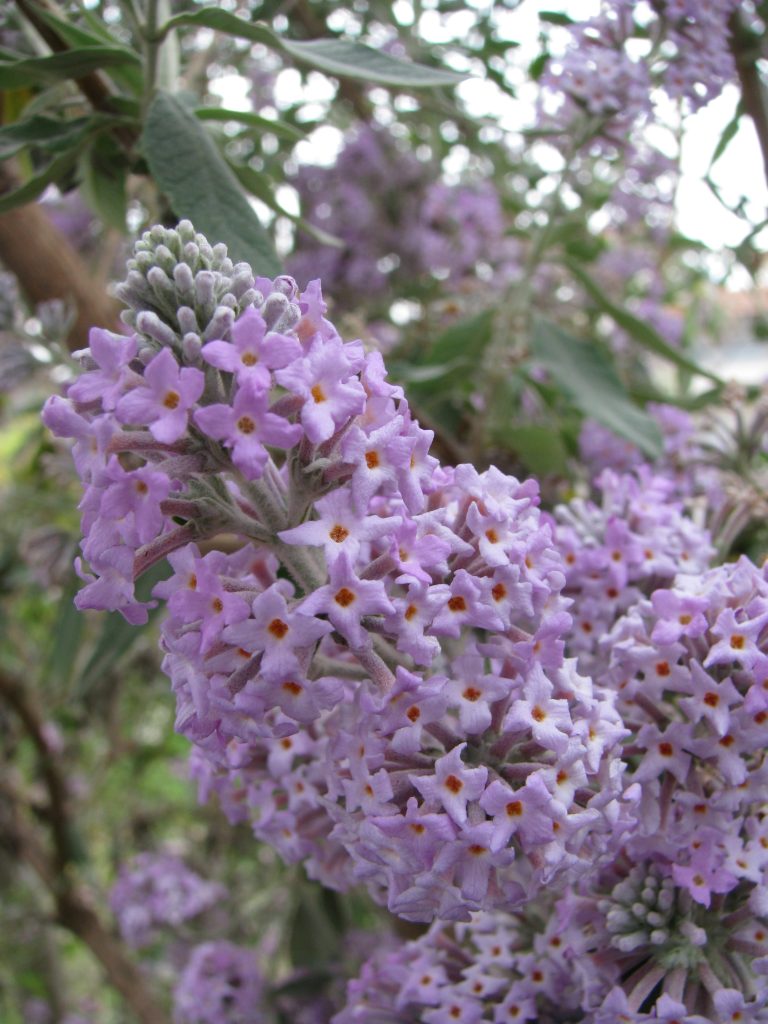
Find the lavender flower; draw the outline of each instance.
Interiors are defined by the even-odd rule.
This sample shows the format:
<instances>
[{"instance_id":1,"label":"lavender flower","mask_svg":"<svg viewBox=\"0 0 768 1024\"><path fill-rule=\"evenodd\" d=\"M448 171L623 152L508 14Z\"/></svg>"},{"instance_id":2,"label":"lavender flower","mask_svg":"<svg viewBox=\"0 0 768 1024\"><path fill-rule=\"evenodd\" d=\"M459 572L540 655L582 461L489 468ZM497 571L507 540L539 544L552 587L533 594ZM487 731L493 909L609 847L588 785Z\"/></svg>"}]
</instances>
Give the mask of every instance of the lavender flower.
<instances>
[{"instance_id":1,"label":"lavender flower","mask_svg":"<svg viewBox=\"0 0 768 1024\"><path fill-rule=\"evenodd\" d=\"M381 359L342 339L328 320L317 283L300 295L291 279L256 280L183 226L142 240L127 288L138 339L116 378L127 391L108 408L94 400L51 400L45 418L60 433L74 437L84 483L82 548L93 573L78 600L86 606L119 607L129 619L147 612L133 597L133 577L166 556L175 572L153 594L168 605L161 641L177 705L176 727L193 745L192 767L203 800L216 793L226 814L327 885L343 890L358 882L401 918L437 923L418 945L365 968L337 1022L350 1021L611 1020L720 1021L727 1012L759 1021L767 1003L768 861L762 802L768 694L767 577L747 560L706 571L714 553L707 533L684 514L677 481L647 468L601 474L599 503L577 498L550 519L539 513L537 485L488 469L438 467L400 389L387 384ZM251 955L214 945L195 954L176 996L179 1021L245 1020L258 1004ZM127 431L119 421L121 401L147 386L143 375L160 360L174 386L192 368L205 379L174 441L157 439L156 396ZM259 374L240 373L228 350L267 352L267 341L280 354ZM194 541L223 532L240 538L234 550L201 552Z\"/></svg>"},{"instance_id":2,"label":"lavender flower","mask_svg":"<svg viewBox=\"0 0 768 1024\"><path fill-rule=\"evenodd\" d=\"M253 951L224 941L205 943L194 947L174 992L174 1024L259 1024L265 1019L262 1001L263 982Z\"/></svg>"},{"instance_id":3,"label":"lavender flower","mask_svg":"<svg viewBox=\"0 0 768 1024\"><path fill-rule=\"evenodd\" d=\"M220 885L206 881L194 872L178 858L167 854L142 853L123 865L110 895L111 907L117 918L119 930L124 940L133 947L138 948L148 945L165 929L174 929L209 910L220 902L224 891Z\"/></svg>"},{"instance_id":4,"label":"lavender flower","mask_svg":"<svg viewBox=\"0 0 768 1024\"><path fill-rule=\"evenodd\" d=\"M566 576L537 508L537 487L491 470L480 475L469 466L439 471L427 448L432 437L413 420L401 390L387 384L381 358L341 339L327 318L317 283L300 296L289 279L255 280L181 225L178 232L150 233L141 243L123 294L131 301L138 340L129 354L116 416L132 401L131 430L123 430L110 409L76 401L71 411L52 401L46 416L52 426L86 441L89 429L106 432L103 453L87 466L83 552L96 575L81 594L80 604L121 608L130 617L145 612L132 598L132 578L159 559L169 556L176 574L154 591L170 607L161 640L177 700L177 726L202 752L194 766L204 792L216 791L233 820L251 819L255 834L339 889L360 880L396 913L421 921L440 916L462 920L479 908L515 904L556 877L572 878L609 852L620 773L609 771L624 732L608 696L563 661L563 632L571 622L559 593ZM239 551L201 556L193 541L223 531L242 537ZM184 421L163 439L156 437L167 392L178 393ZM526 808L518 828L506 828L498 794ZM115 457L125 451L144 464L125 472ZM245 372L253 356L264 372ZM293 581L277 580L280 564Z\"/></svg>"}]
</instances>

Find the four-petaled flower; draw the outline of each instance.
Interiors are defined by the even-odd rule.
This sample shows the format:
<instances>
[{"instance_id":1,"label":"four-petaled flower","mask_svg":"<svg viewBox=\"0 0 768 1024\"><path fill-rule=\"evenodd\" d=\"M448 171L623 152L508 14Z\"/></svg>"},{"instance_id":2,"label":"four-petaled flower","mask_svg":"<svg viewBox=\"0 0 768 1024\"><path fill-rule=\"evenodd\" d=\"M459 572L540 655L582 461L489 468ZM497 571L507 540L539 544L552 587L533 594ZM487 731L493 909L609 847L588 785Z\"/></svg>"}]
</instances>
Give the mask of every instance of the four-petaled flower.
<instances>
[{"instance_id":1,"label":"four-petaled flower","mask_svg":"<svg viewBox=\"0 0 768 1024\"><path fill-rule=\"evenodd\" d=\"M160 442L170 444L180 439L187 431L189 410L194 406L203 393L205 378L201 371L192 367L180 368L170 349L164 347L144 369L143 382L122 396L116 407L117 418L124 424L147 424L154 437Z\"/></svg>"},{"instance_id":2,"label":"four-petaled flower","mask_svg":"<svg viewBox=\"0 0 768 1024\"><path fill-rule=\"evenodd\" d=\"M255 480L261 478L269 456L265 444L288 449L295 445L301 437L301 428L280 416L268 411L268 394L247 379L238 389L232 405L220 403L209 405L197 410L194 417L196 425L209 436L222 442L224 446L232 450L232 461L248 480Z\"/></svg>"}]
</instances>

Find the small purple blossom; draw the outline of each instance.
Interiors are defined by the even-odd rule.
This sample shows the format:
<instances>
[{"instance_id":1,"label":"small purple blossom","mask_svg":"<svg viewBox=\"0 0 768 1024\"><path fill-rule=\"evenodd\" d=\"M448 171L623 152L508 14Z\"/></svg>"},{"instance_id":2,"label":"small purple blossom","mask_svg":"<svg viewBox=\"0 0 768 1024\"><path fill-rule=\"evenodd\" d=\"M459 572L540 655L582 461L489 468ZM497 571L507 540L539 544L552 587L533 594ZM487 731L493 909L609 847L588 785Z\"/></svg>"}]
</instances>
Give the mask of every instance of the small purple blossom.
<instances>
[{"instance_id":1,"label":"small purple blossom","mask_svg":"<svg viewBox=\"0 0 768 1024\"><path fill-rule=\"evenodd\" d=\"M238 389L232 405L214 404L198 409L194 416L196 425L211 437L221 441L225 447L232 451L232 460L248 480L256 480L262 476L268 459L268 454L265 445L287 448L293 447L301 437L301 429L280 416L268 411L268 398L266 392L258 387L251 379L247 379Z\"/></svg>"},{"instance_id":2,"label":"small purple blossom","mask_svg":"<svg viewBox=\"0 0 768 1024\"><path fill-rule=\"evenodd\" d=\"M202 395L205 381L203 372L192 367L180 368L169 348L163 348L144 369L144 382L126 393L117 403L115 411L118 419L125 424L147 424L153 436L159 441L169 444L178 440L187 432L189 411Z\"/></svg>"}]
</instances>

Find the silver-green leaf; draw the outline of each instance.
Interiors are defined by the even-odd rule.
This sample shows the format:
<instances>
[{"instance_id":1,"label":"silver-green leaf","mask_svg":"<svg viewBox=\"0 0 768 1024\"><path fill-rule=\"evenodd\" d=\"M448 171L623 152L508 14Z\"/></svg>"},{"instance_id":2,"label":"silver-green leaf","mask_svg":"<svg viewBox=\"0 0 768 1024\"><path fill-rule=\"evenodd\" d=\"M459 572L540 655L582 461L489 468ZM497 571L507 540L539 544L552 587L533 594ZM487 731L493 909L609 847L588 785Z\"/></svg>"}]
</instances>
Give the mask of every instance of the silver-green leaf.
<instances>
[{"instance_id":1,"label":"silver-green leaf","mask_svg":"<svg viewBox=\"0 0 768 1024\"><path fill-rule=\"evenodd\" d=\"M177 217L190 219L200 231L213 240L225 242L233 259L248 261L258 275L275 276L282 271L270 239L213 140L195 116L173 95L160 91L154 97L149 108L142 137L142 146L151 173L161 191L167 196Z\"/></svg>"}]
</instances>

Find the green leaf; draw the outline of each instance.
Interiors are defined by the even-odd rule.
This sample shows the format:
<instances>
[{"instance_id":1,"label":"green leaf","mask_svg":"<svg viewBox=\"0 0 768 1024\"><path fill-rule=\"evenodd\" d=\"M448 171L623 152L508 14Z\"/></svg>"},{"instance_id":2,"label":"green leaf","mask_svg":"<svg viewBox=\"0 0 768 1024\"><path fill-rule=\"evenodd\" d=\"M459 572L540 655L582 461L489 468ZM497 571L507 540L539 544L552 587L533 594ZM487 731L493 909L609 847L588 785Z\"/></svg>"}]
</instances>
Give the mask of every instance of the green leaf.
<instances>
[{"instance_id":1,"label":"green leaf","mask_svg":"<svg viewBox=\"0 0 768 1024\"><path fill-rule=\"evenodd\" d=\"M326 38L308 41L298 41L285 38L272 31L267 25L251 22L225 11L207 9L177 15L164 24L159 34L163 36L172 29L183 26L205 27L261 43L290 55L294 60L335 76L357 78L373 84L410 88L430 88L455 85L467 77L441 69L435 69L389 56L362 43Z\"/></svg>"},{"instance_id":2,"label":"green leaf","mask_svg":"<svg viewBox=\"0 0 768 1024\"><path fill-rule=\"evenodd\" d=\"M498 439L508 449L516 453L534 475L563 474L567 468L567 452L560 433L551 427L538 424L512 424L503 434L499 434Z\"/></svg>"},{"instance_id":3,"label":"green leaf","mask_svg":"<svg viewBox=\"0 0 768 1024\"><path fill-rule=\"evenodd\" d=\"M744 105L742 100L737 105L734 115L722 131L720 138L714 151L707 170L708 176L717 162L725 152L738 131L741 119L744 114Z\"/></svg>"},{"instance_id":4,"label":"green leaf","mask_svg":"<svg viewBox=\"0 0 768 1024\"><path fill-rule=\"evenodd\" d=\"M95 114L68 120L63 120L42 115L34 115L4 126L0 128L0 160L7 159L23 148L33 146L52 153L63 152L80 144L89 135L100 128L105 127L113 123L115 119L105 115Z\"/></svg>"},{"instance_id":5,"label":"green leaf","mask_svg":"<svg viewBox=\"0 0 768 1024\"><path fill-rule=\"evenodd\" d=\"M442 383L445 377L455 370L466 371L466 360L460 357L444 364L419 366L406 363L388 362L393 377L410 385L430 385L437 382Z\"/></svg>"},{"instance_id":6,"label":"green leaf","mask_svg":"<svg viewBox=\"0 0 768 1024\"><path fill-rule=\"evenodd\" d=\"M472 318L450 326L437 338L424 357L418 363L415 369L428 368L442 368L442 376L422 377L421 383L431 388L439 381L441 390L449 382L457 384L463 389L470 389L474 381L473 371L476 367L484 349L491 339L493 330L493 311L487 310Z\"/></svg>"},{"instance_id":7,"label":"green leaf","mask_svg":"<svg viewBox=\"0 0 768 1024\"><path fill-rule=\"evenodd\" d=\"M650 416L632 402L603 350L566 332L560 327L538 318L534 325L531 347L533 359L546 369L560 389L584 415L594 419L620 436L629 440L651 457L657 457L662 451L661 435L658 425Z\"/></svg>"},{"instance_id":8,"label":"green leaf","mask_svg":"<svg viewBox=\"0 0 768 1024\"><path fill-rule=\"evenodd\" d=\"M125 49L117 38L109 32L104 22L87 11L81 12L88 24L93 28L90 32L80 25L56 16L51 10L39 4L32 2L36 16L53 28L63 41L73 48L107 45L114 48ZM110 73L116 82L138 96L142 92L143 77L141 67L127 66L120 68L114 66Z\"/></svg>"},{"instance_id":9,"label":"green leaf","mask_svg":"<svg viewBox=\"0 0 768 1024\"><path fill-rule=\"evenodd\" d=\"M236 36L260 43L272 48L280 48L280 37L266 24L248 21L224 10L209 8L176 15L163 24L158 33L159 38L163 38L172 30L181 27L207 28L227 34Z\"/></svg>"},{"instance_id":10,"label":"green leaf","mask_svg":"<svg viewBox=\"0 0 768 1024\"><path fill-rule=\"evenodd\" d=\"M100 68L132 64L139 65L140 61L138 54L126 48L105 46L88 46L42 57L25 59L13 62L0 62L0 88L9 89L17 89L50 81L55 81L82 77Z\"/></svg>"},{"instance_id":11,"label":"green leaf","mask_svg":"<svg viewBox=\"0 0 768 1024\"><path fill-rule=\"evenodd\" d=\"M71 47L110 45L120 46L120 41L110 34L105 23L99 19L93 26L93 31L89 31L72 21L57 16L51 9L44 5L31 0L29 5L34 11L36 16L49 25Z\"/></svg>"},{"instance_id":12,"label":"green leaf","mask_svg":"<svg viewBox=\"0 0 768 1024\"><path fill-rule=\"evenodd\" d=\"M76 163L78 156L78 150L72 149L59 156L48 164L44 169L13 191L0 195L0 213L4 213L33 201L44 192L48 185L62 180Z\"/></svg>"},{"instance_id":13,"label":"green leaf","mask_svg":"<svg viewBox=\"0 0 768 1024\"><path fill-rule=\"evenodd\" d=\"M294 142L301 141L306 137L306 133L291 125L281 121L271 120L249 112L231 110L223 108L214 108L204 107L195 109L196 116L201 120L224 121L222 122L233 121L258 129L263 132L268 132Z\"/></svg>"},{"instance_id":14,"label":"green leaf","mask_svg":"<svg viewBox=\"0 0 768 1024\"><path fill-rule=\"evenodd\" d=\"M338 954L341 930L339 923L337 909L333 906L338 900L338 896L316 885L304 883L301 888L290 930L290 950L293 966L317 970L334 961Z\"/></svg>"},{"instance_id":15,"label":"green leaf","mask_svg":"<svg viewBox=\"0 0 768 1024\"><path fill-rule=\"evenodd\" d=\"M559 26L568 27L574 24L574 20L568 15L562 12L554 11L539 11L539 17L541 21Z\"/></svg>"},{"instance_id":16,"label":"green leaf","mask_svg":"<svg viewBox=\"0 0 768 1024\"><path fill-rule=\"evenodd\" d=\"M408 88L430 88L455 85L464 80L467 76L397 59L361 43L332 39L323 39L301 42L280 38L280 44L282 49L296 60L335 76L361 79L369 83Z\"/></svg>"},{"instance_id":17,"label":"green leaf","mask_svg":"<svg viewBox=\"0 0 768 1024\"><path fill-rule=\"evenodd\" d=\"M534 81L538 81L542 76L551 55L547 52L542 52L528 65L528 74Z\"/></svg>"},{"instance_id":18,"label":"green leaf","mask_svg":"<svg viewBox=\"0 0 768 1024\"><path fill-rule=\"evenodd\" d=\"M270 239L213 140L194 115L169 93L157 92L150 105L142 137L142 146L151 173L161 191L167 195L176 216L189 219L213 242L225 242L233 259L249 261L257 275L274 276L282 271Z\"/></svg>"},{"instance_id":19,"label":"green leaf","mask_svg":"<svg viewBox=\"0 0 768 1024\"><path fill-rule=\"evenodd\" d=\"M598 306L605 312L640 345L647 350L671 362L690 373L706 377L722 387L725 383L715 374L701 367L667 342L646 322L636 317L610 300L599 286L581 266L571 260L565 260L569 270L585 289Z\"/></svg>"},{"instance_id":20,"label":"green leaf","mask_svg":"<svg viewBox=\"0 0 768 1024\"><path fill-rule=\"evenodd\" d=\"M43 678L47 692L58 687L66 687L71 678L77 656L86 618L74 606L74 596L83 584L73 573L59 601L58 611L43 669Z\"/></svg>"},{"instance_id":21,"label":"green leaf","mask_svg":"<svg viewBox=\"0 0 768 1024\"><path fill-rule=\"evenodd\" d=\"M86 201L105 224L124 234L126 228L127 203L126 184L128 168L122 151L115 141L109 137L103 137L94 141L85 154L81 162L82 184Z\"/></svg>"}]
</instances>

